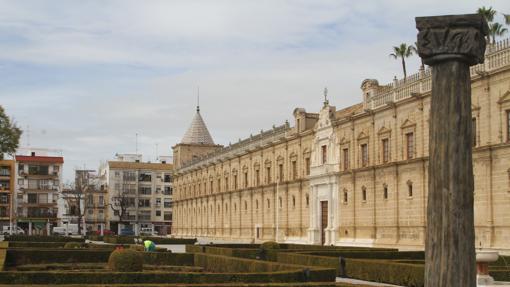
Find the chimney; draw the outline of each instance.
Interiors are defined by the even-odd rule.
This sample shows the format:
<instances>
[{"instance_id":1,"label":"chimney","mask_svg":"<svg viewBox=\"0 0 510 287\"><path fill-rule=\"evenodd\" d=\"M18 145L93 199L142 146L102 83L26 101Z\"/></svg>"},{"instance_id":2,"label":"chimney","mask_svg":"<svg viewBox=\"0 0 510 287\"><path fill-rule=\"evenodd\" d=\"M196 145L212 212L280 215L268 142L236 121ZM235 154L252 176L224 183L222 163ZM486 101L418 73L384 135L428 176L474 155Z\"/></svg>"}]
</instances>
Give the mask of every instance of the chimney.
<instances>
[{"instance_id":1,"label":"chimney","mask_svg":"<svg viewBox=\"0 0 510 287\"><path fill-rule=\"evenodd\" d=\"M31 152L31 156L35 156L35 152Z\"/></svg>"}]
</instances>

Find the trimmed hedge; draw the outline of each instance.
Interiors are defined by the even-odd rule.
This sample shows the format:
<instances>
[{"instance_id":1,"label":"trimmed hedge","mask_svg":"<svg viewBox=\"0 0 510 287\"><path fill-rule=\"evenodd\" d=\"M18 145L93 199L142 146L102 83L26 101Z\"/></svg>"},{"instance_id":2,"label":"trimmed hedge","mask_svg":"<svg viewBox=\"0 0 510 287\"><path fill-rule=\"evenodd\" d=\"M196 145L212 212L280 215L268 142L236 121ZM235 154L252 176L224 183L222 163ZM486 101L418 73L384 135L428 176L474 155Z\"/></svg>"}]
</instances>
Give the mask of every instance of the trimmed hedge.
<instances>
[{"instance_id":1,"label":"trimmed hedge","mask_svg":"<svg viewBox=\"0 0 510 287\"><path fill-rule=\"evenodd\" d=\"M198 287L236 287L240 286L247 287L372 287L373 285L370 286L366 285L360 285L356 284L354 285L346 283L324 282L316 283L318 282L294 282L290 283L233 283L231 284L227 283L205 284L195 284L191 285L187 284L124 284L116 284L112 286L119 287L187 287L191 286ZM104 285L88 284L87 287L105 287ZM36 285L39 287L54 287L54 285ZM75 285L60 285L60 287L78 287ZM8 285L11 286L19 286L23 287L26 285Z\"/></svg>"},{"instance_id":2,"label":"trimmed hedge","mask_svg":"<svg viewBox=\"0 0 510 287\"><path fill-rule=\"evenodd\" d=\"M76 242L67 242L63 247L63 248L70 249L79 249L86 248L86 245L84 243Z\"/></svg>"},{"instance_id":3,"label":"trimmed hedge","mask_svg":"<svg viewBox=\"0 0 510 287\"><path fill-rule=\"evenodd\" d=\"M63 248L66 243L67 242L41 242L21 241L12 241L10 242L9 243L9 247L12 248Z\"/></svg>"},{"instance_id":4,"label":"trimmed hedge","mask_svg":"<svg viewBox=\"0 0 510 287\"><path fill-rule=\"evenodd\" d=\"M6 241L10 241L8 242L15 241L36 242L85 242L85 239L81 238L76 238L60 236L56 236L50 235L51 236L37 235L8 235L3 239Z\"/></svg>"},{"instance_id":5,"label":"trimmed hedge","mask_svg":"<svg viewBox=\"0 0 510 287\"><path fill-rule=\"evenodd\" d=\"M348 277L353 278L384 283L387 283L401 286L420 287L424 286L424 265L418 264L395 263L388 260L350 259L346 259L346 273Z\"/></svg>"},{"instance_id":6,"label":"trimmed hedge","mask_svg":"<svg viewBox=\"0 0 510 287\"><path fill-rule=\"evenodd\" d=\"M150 265L162 265L183 266L194 266L194 255L192 254L181 253L161 252L144 252L143 257L144 263Z\"/></svg>"},{"instance_id":7,"label":"trimmed hedge","mask_svg":"<svg viewBox=\"0 0 510 287\"><path fill-rule=\"evenodd\" d=\"M79 263L92 262L100 262L104 263L108 261L109 256L111 252L110 250L98 250L76 249L46 249L34 251L34 249L7 249L6 266L12 266L28 264L58 263L71 263L75 262Z\"/></svg>"},{"instance_id":8,"label":"trimmed hedge","mask_svg":"<svg viewBox=\"0 0 510 287\"><path fill-rule=\"evenodd\" d=\"M4 267L6 259L7 250L5 249L0 249L0 271L3 271L4 269Z\"/></svg>"},{"instance_id":9,"label":"trimmed hedge","mask_svg":"<svg viewBox=\"0 0 510 287\"><path fill-rule=\"evenodd\" d=\"M186 239L176 238L154 237L132 236L104 236L103 238L104 242L115 244L134 244L137 237L143 240L150 240L157 244L194 244L196 241L196 239Z\"/></svg>"},{"instance_id":10,"label":"trimmed hedge","mask_svg":"<svg viewBox=\"0 0 510 287\"><path fill-rule=\"evenodd\" d=\"M370 286L366 285L354 285L346 283L324 282L319 283L315 282L294 282L290 283L233 283L231 284L227 283L205 284L195 284L191 285L187 284L124 284L116 284L112 286L119 287L187 287L191 286L198 287L236 287L240 286L247 287L372 287L373 285ZM106 287L103 285L91 284L87 284L88 287ZM54 287L54 285L36 285L39 287ZM75 285L60 285L60 287L78 287ZM26 285L8 285L11 286L17 286L23 287Z\"/></svg>"},{"instance_id":11,"label":"trimmed hedge","mask_svg":"<svg viewBox=\"0 0 510 287\"><path fill-rule=\"evenodd\" d=\"M203 267L206 271L219 272L239 272L243 274L247 272L277 272L289 270L300 270L301 273L299 281L304 281L327 282L335 281L336 273L334 269L321 267L314 267L299 265L284 264L271 262L223 256L197 253L195 253L195 266ZM286 282L293 282L290 280Z\"/></svg>"},{"instance_id":12,"label":"trimmed hedge","mask_svg":"<svg viewBox=\"0 0 510 287\"><path fill-rule=\"evenodd\" d=\"M346 251L315 251L303 253L301 254L307 254L321 256L333 257L337 258L341 256L341 257L348 258L371 259L387 259L394 260L398 259L419 260L425 260L425 253L422 251L379 251L381 250L372 251L364 250L366 251L352 250Z\"/></svg>"},{"instance_id":13,"label":"trimmed hedge","mask_svg":"<svg viewBox=\"0 0 510 287\"><path fill-rule=\"evenodd\" d=\"M108 265L111 270L119 272L139 272L143 271L143 257L139 252L129 249L117 249L112 252L108 260Z\"/></svg>"},{"instance_id":14,"label":"trimmed hedge","mask_svg":"<svg viewBox=\"0 0 510 287\"><path fill-rule=\"evenodd\" d=\"M92 235L87 235L87 239L93 241L102 241L104 240L104 236L99 235L95 234L90 234Z\"/></svg>"}]
</instances>

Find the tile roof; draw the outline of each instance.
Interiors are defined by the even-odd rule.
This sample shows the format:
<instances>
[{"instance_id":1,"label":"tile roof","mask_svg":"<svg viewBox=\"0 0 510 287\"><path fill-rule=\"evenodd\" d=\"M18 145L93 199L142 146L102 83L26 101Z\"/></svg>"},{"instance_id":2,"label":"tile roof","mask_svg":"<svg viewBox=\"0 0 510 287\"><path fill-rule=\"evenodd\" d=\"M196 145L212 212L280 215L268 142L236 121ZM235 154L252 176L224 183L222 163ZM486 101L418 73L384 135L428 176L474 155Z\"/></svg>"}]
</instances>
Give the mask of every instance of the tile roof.
<instances>
[{"instance_id":1,"label":"tile roof","mask_svg":"<svg viewBox=\"0 0 510 287\"><path fill-rule=\"evenodd\" d=\"M21 162L25 162L44 163L64 163L64 159L63 157L43 156L28 156L16 155L16 161Z\"/></svg>"}]
</instances>

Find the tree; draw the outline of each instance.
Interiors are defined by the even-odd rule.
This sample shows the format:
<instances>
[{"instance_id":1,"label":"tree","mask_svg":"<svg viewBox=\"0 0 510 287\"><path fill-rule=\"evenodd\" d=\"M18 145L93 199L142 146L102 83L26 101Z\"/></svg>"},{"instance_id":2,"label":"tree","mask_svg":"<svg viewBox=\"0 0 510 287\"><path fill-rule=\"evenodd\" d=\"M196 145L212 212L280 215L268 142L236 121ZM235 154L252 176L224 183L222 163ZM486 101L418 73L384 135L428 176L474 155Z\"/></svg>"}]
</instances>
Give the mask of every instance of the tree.
<instances>
[{"instance_id":1,"label":"tree","mask_svg":"<svg viewBox=\"0 0 510 287\"><path fill-rule=\"evenodd\" d=\"M10 154L14 154L19 144L19 139L22 133L21 129L17 127L15 123L5 114L4 108L0 105L0 160L3 159L4 153Z\"/></svg>"},{"instance_id":2,"label":"tree","mask_svg":"<svg viewBox=\"0 0 510 287\"><path fill-rule=\"evenodd\" d=\"M407 58L413 55L414 48L412 45L408 46L404 43L403 43L399 45L401 46L394 46L393 48L393 52L389 56L394 58L396 59L401 58L403 71L404 77L404 82L406 79L406 69L405 58Z\"/></svg>"},{"instance_id":3,"label":"tree","mask_svg":"<svg viewBox=\"0 0 510 287\"><path fill-rule=\"evenodd\" d=\"M116 195L111 198L111 202L109 204L110 208L115 212L113 213L119 217L119 221L118 232L120 235L120 224L124 225L128 222L127 218L128 214L128 208L131 207L133 202L129 200L133 197L129 197L129 193L128 190L123 189L117 191Z\"/></svg>"},{"instance_id":4,"label":"tree","mask_svg":"<svg viewBox=\"0 0 510 287\"><path fill-rule=\"evenodd\" d=\"M496 13L496 10L493 10L492 7L485 8L487 7L483 6L477 9L477 13L483 16L487 21L488 22L492 22Z\"/></svg>"},{"instance_id":5,"label":"tree","mask_svg":"<svg viewBox=\"0 0 510 287\"><path fill-rule=\"evenodd\" d=\"M510 25L510 14L503 14L503 15L505 19L505 23L506 25Z\"/></svg>"},{"instance_id":6,"label":"tree","mask_svg":"<svg viewBox=\"0 0 510 287\"><path fill-rule=\"evenodd\" d=\"M83 219L85 215L87 210L90 206L86 205L85 200L87 196L94 192L97 188L97 183L92 179L91 171L85 170L75 170L75 182L68 188L62 192L62 197L66 202L68 207L68 213L65 215L72 216L76 216L78 220L78 233L82 235L82 227Z\"/></svg>"},{"instance_id":7,"label":"tree","mask_svg":"<svg viewBox=\"0 0 510 287\"><path fill-rule=\"evenodd\" d=\"M497 23L493 23L489 24L489 38L492 38L492 44L495 44L496 42L496 36L500 37L504 35L504 34L508 32L507 28L503 28L502 24L495 22Z\"/></svg>"}]
</instances>

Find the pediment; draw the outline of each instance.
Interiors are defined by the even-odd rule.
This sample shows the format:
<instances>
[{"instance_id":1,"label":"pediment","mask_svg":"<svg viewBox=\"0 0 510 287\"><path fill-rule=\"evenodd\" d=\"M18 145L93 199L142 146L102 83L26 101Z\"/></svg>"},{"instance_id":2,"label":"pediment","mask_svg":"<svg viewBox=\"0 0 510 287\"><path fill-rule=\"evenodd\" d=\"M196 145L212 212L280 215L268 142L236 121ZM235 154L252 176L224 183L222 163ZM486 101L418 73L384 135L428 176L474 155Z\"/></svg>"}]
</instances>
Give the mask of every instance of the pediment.
<instances>
[{"instance_id":1,"label":"pediment","mask_svg":"<svg viewBox=\"0 0 510 287\"><path fill-rule=\"evenodd\" d=\"M359 139L357 140L366 138L369 136L364 132L363 131L359 133L357 139Z\"/></svg>"},{"instance_id":2,"label":"pediment","mask_svg":"<svg viewBox=\"0 0 510 287\"><path fill-rule=\"evenodd\" d=\"M345 144L349 142L349 139L345 137L342 137L339 142L340 145Z\"/></svg>"},{"instance_id":3,"label":"pediment","mask_svg":"<svg viewBox=\"0 0 510 287\"><path fill-rule=\"evenodd\" d=\"M401 128L405 128L415 126L416 124L416 123L408 119L406 119L401 126Z\"/></svg>"},{"instance_id":4,"label":"pediment","mask_svg":"<svg viewBox=\"0 0 510 287\"><path fill-rule=\"evenodd\" d=\"M510 90L508 91L507 91L499 98L498 103L498 104L502 104L508 102L510 102Z\"/></svg>"},{"instance_id":5,"label":"pediment","mask_svg":"<svg viewBox=\"0 0 510 287\"><path fill-rule=\"evenodd\" d=\"M381 134L390 133L391 131L391 129L387 128L383 126L383 127L380 128L378 132L379 136Z\"/></svg>"}]
</instances>

